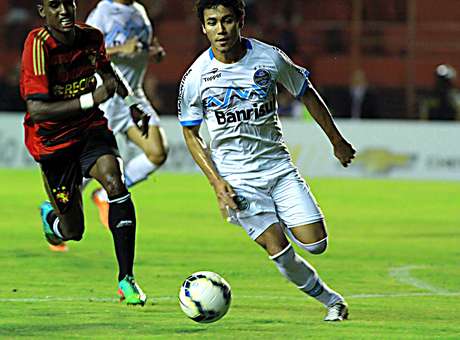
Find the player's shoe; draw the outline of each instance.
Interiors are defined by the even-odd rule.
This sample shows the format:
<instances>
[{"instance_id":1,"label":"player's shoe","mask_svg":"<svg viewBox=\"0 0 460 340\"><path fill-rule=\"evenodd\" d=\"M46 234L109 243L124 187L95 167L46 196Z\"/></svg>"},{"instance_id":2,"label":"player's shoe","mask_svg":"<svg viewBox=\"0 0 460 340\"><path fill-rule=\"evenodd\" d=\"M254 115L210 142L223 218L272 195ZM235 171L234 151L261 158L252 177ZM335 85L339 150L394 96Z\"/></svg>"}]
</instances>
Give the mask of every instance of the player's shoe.
<instances>
[{"instance_id":1,"label":"player's shoe","mask_svg":"<svg viewBox=\"0 0 460 340\"><path fill-rule=\"evenodd\" d=\"M325 318L324 317L324 321L342 321L348 319L348 313L349 315L348 306L344 301L339 301L333 305L328 308L327 314Z\"/></svg>"},{"instance_id":2,"label":"player's shoe","mask_svg":"<svg viewBox=\"0 0 460 340\"><path fill-rule=\"evenodd\" d=\"M147 299L147 297L136 282L135 283L134 277L127 275L124 279L120 281L118 287L119 287L118 292L119 297L120 295L120 301L125 301L127 305L139 305L143 306Z\"/></svg>"},{"instance_id":3,"label":"player's shoe","mask_svg":"<svg viewBox=\"0 0 460 340\"><path fill-rule=\"evenodd\" d=\"M97 188L99 189L95 189L92 193L92 200L98 209L99 213L99 217L100 221L103 225L105 227L109 230L108 214L109 216L109 203L105 200L101 199L99 193L104 189L100 188Z\"/></svg>"},{"instance_id":4,"label":"player's shoe","mask_svg":"<svg viewBox=\"0 0 460 340\"><path fill-rule=\"evenodd\" d=\"M43 230L45 238L49 244L50 250L54 251L63 252L67 252L68 248L65 242L59 237L55 235L53 231L46 218L53 209L52 205L47 200L40 205L40 213L42 221Z\"/></svg>"}]
</instances>

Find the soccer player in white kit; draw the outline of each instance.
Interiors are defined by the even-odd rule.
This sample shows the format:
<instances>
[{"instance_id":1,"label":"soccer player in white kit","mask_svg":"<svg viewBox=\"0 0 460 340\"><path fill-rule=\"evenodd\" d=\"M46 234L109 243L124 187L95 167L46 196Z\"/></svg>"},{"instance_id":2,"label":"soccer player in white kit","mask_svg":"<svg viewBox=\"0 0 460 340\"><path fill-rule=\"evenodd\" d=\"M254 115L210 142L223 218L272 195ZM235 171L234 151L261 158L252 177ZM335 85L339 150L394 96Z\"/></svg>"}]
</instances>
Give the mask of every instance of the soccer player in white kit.
<instances>
[{"instance_id":1,"label":"soccer player in white kit","mask_svg":"<svg viewBox=\"0 0 460 340\"><path fill-rule=\"evenodd\" d=\"M156 111L145 95L143 85L145 74L150 61L159 62L164 58L165 52L154 33L154 28L144 7L139 3L133 0L101 0L88 16L87 23L101 30L104 35L105 45L112 62L121 73L134 91L134 98L150 116L148 138L144 137L135 126L129 111L129 103L125 103L121 97L115 96L100 107L104 112L115 135L125 164L124 169L125 180L128 188L145 179L165 162L167 155L167 143L165 134L160 125L160 120ZM98 190L93 193L93 200L99 208L101 221L106 226L108 206L104 190Z\"/></svg>"},{"instance_id":2,"label":"soccer player in white kit","mask_svg":"<svg viewBox=\"0 0 460 340\"><path fill-rule=\"evenodd\" d=\"M326 321L342 321L348 317L348 307L343 297L325 284L312 266L295 252L286 235L302 248L313 254L323 253L327 246L327 233L323 215L307 185L292 162L283 138L277 112L277 83L304 102L314 118L327 135L334 149L334 154L345 168L352 160L356 152L340 133L334 123L327 107L309 80L307 70L294 64L281 50L254 39L243 38L240 34L244 19L244 0L196 0L195 8L202 25L202 30L212 46L195 60L182 79L178 101L179 118L187 145L193 157L207 177L215 191L220 208L229 221L240 224L254 241L264 248L281 273L302 291L321 302L327 309ZM200 125L205 120L210 136L210 152L199 133Z\"/></svg>"}]
</instances>

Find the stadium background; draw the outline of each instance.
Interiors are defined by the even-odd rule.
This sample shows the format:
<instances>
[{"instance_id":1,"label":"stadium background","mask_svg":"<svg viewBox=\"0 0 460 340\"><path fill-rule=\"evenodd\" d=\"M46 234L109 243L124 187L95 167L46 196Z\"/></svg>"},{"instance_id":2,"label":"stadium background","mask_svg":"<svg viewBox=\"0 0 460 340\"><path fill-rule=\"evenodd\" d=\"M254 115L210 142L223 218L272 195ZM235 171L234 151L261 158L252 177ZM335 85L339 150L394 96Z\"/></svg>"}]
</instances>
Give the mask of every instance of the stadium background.
<instances>
[{"instance_id":1,"label":"stadium background","mask_svg":"<svg viewBox=\"0 0 460 340\"><path fill-rule=\"evenodd\" d=\"M139 221L135 275L152 300L143 310L122 308L115 300L114 262L110 236L99 224L95 207L90 202L90 189L84 193L87 230L83 242L71 243L69 254L50 253L42 237L37 207L45 197L37 167L24 150L22 132L23 104L19 97L17 82L18 61L24 38L29 30L40 23L30 0L0 0L0 217L0 337L82 338L148 338L154 335L160 338L264 339L338 338L407 339L457 339L459 333L459 273L460 125L459 121L432 121L445 116L431 115L425 108L437 102L435 68L441 64L448 64L460 70L460 7L457 0L294 0L288 1L248 0L248 16L244 33L278 45L286 50L297 62L311 69L313 80L331 107L341 129L359 151L351 168L343 169L338 165L324 136L291 99L283 98L283 127L294 159L308 179L327 217L331 243L326 254L316 258L302 252L318 269L326 282L346 295L351 307L351 321L337 327L320 323L324 310L312 301L305 302L297 291L281 278L260 249L256 249L244 233L220 220L212 191L194 165L187 153L175 115L177 87L182 74L195 57L207 46L194 14L191 0L142 0L156 22L159 37L168 54L162 65L152 65L146 80L147 92L161 112L171 148L165 168L132 190ZM204 269L218 272L232 284L234 299L229 315L215 325L197 325L186 319L179 309L177 295L180 284L189 273ZM349 99L351 79L365 74L374 102L352 120ZM80 0L78 16L83 19L97 1ZM453 91L457 91L458 79L453 79Z\"/></svg>"},{"instance_id":2,"label":"stadium background","mask_svg":"<svg viewBox=\"0 0 460 340\"><path fill-rule=\"evenodd\" d=\"M304 0L281 1L263 0L248 0L247 18L244 34L281 46L297 62L309 68L312 73L312 78L326 98L337 117L350 117L350 109L346 104L352 76L360 69L365 76L374 95L374 105L361 115L370 118L426 119L428 115L419 108L426 97L432 94L435 83L434 71L437 65L445 63L460 68L460 47L458 37L460 33L460 7L456 0L324 0L320 1ZM143 1L156 23L158 37L168 52L168 58L160 65L151 65L147 79L148 93L163 114L174 115L178 80L194 58L207 46L192 9L193 1L183 0ZM29 0L2 0L0 4L0 62L0 111L20 110L22 104L17 99L17 66L23 41L28 31L40 23L34 8ZM83 20L98 0L78 1L78 17Z\"/></svg>"}]
</instances>

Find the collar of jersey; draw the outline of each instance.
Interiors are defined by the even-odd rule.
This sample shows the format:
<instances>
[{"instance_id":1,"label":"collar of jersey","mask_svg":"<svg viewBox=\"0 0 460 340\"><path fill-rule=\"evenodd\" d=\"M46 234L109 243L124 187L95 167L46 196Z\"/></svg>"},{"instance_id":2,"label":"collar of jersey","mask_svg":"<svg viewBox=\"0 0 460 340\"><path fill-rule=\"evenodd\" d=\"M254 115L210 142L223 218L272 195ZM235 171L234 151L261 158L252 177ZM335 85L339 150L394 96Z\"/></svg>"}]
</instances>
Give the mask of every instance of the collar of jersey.
<instances>
[{"instance_id":1,"label":"collar of jersey","mask_svg":"<svg viewBox=\"0 0 460 340\"><path fill-rule=\"evenodd\" d=\"M249 39L245 38L242 38L242 40L245 45L246 49L251 50L253 48L251 43ZM211 60L213 60L215 58L214 54L211 47L210 49L209 47L209 55Z\"/></svg>"}]
</instances>

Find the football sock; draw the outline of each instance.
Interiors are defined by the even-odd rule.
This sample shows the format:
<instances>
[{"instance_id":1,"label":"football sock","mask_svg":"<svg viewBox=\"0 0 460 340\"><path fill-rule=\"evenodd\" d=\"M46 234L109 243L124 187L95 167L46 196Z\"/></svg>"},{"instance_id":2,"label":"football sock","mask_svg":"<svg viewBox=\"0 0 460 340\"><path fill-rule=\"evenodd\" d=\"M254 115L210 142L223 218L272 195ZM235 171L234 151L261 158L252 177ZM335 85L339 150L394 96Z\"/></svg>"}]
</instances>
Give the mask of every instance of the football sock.
<instances>
[{"instance_id":1,"label":"football sock","mask_svg":"<svg viewBox=\"0 0 460 340\"><path fill-rule=\"evenodd\" d=\"M51 211L46 217L46 219L54 234L59 237L59 238L64 239L62 232L60 229L60 225L58 216L56 215L54 211Z\"/></svg>"},{"instance_id":2,"label":"football sock","mask_svg":"<svg viewBox=\"0 0 460 340\"><path fill-rule=\"evenodd\" d=\"M129 188L141 181L145 180L148 176L160 167L152 163L144 153L142 153L129 161L126 165L124 169L125 181L126 186Z\"/></svg>"},{"instance_id":3,"label":"football sock","mask_svg":"<svg viewBox=\"0 0 460 340\"><path fill-rule=\"evenodd\" d=\"M135 248L135 241L136 225L135 210L129 192L124 192L126 193L109 198L109 226L113 236L116 255L119 267L119 273L118 280L120 281L127 275L133 276L133 267Z\"/></svg>"},{"instance_id":4,"label":"football sock","mask_svg":"<svg viewBox=\"0 0 460 340\"><path fill-rule=\"evenodd\" d=\"M330 306L339 301L344 301L343 297L328 287L319 277L315 269L304 259L297 254L295 252L291 244L281 251L281 252L270 257L270 259L274 261L281 274L298 287L302 291L319 301L326 306Z\"/></svg>"}]
</instances>

